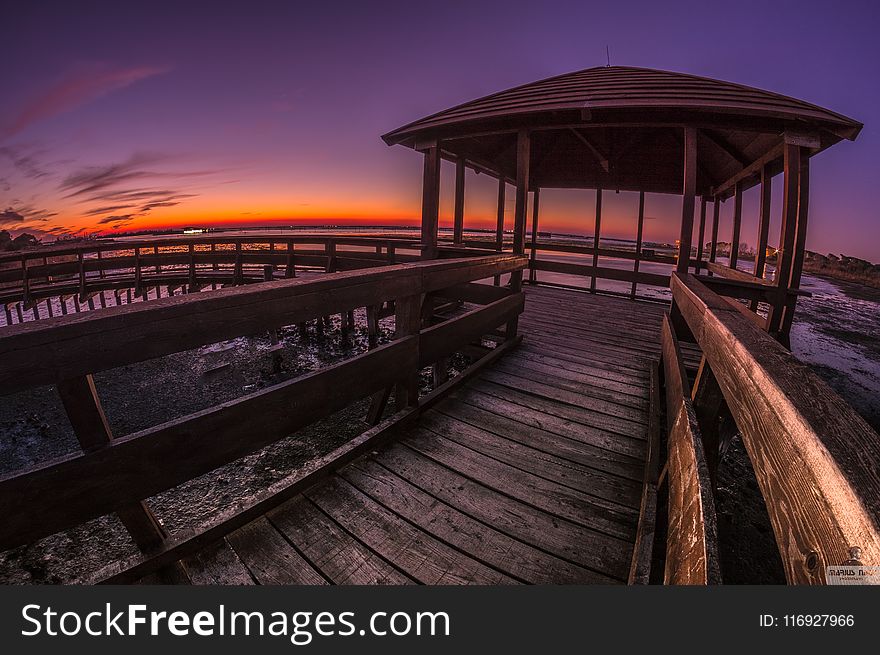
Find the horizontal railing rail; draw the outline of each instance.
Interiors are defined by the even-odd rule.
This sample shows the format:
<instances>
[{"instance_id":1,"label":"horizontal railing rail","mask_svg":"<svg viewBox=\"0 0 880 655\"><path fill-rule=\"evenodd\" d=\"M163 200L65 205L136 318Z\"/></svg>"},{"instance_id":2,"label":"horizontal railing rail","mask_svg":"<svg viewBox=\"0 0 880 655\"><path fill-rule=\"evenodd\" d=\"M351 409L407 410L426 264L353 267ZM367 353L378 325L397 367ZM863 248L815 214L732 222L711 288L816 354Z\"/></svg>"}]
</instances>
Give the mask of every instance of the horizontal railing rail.
<instances>
[{"instance_id":1,"label":"horizontal railing rail","mask_svg":"<svg viewBox=\"0 0 880 655\"><path fill-rule=\"evenodd\" d=\"M0 549L7 549L68 528L100 515L117 512L133 536L147 521L157 529L137 542L144 550L157 547L166 537L144 502L146 498L255 451L364 397L386 397L393 385L398 406L416 406L419 401L416 386L419 368L445 362L449 355L514 320L523 309L523 293L474 282L525 268L526 257L497 253L490 256L428 261L335 273L311 279L289 279L163 299L17 325L0 332L0 396L38 385L56 384L84 452L73 454L0 478L0 510L5 518L0 530ZM94 373L237 337L251 335L362 307L374 307L393 301L396 327L394 340L332 366L252 393L235 400L117 439L111 434L91 377ZM452 298L479 305L430 326L424 323L436 298ZM442 386L447 376L434 374ZM517 335L504 334L509 342Z\"/></svg>"},{"instance_id":2,"label":"horizontal railing rail","mask_svg":"<svg viewBox=\"0 0 880 655\"><path fill-rule=\"evenodd\" d=\"M723 397L742 436L766 504L789 583L824 584L826 568L853 559L852 548L860 549L860 564L880 566L880 437L841 397L778 342L695 276L675 273L672 279L673 323L700 346L704 359L691 395L698 418L704 402L717 407L717 397ZM707 458L717 457L717 425L710 425L718 411L709 411L701 425ZM664 360L673 360L664 349Z\"/></svg>"}]
</instances>

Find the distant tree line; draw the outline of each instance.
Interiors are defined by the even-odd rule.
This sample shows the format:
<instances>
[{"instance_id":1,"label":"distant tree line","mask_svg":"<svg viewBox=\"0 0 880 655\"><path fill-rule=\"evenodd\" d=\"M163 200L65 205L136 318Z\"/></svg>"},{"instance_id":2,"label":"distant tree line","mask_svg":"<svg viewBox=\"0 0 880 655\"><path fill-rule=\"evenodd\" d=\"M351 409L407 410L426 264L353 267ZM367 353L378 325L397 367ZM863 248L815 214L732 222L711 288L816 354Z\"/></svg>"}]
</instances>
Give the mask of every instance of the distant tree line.
<instances>
[{"instance_id":1,"label":"distant tree line","mask_svg":"<svg viewBox=\"0 0 880 655\"><path fill-rule=\"evenodd\" d=\"M13 238L7 230L0 230L0 251L15 251L27 248L38 246L40 242L36 237L28 233L22 233Z\"/></svg>"}]
</instances>

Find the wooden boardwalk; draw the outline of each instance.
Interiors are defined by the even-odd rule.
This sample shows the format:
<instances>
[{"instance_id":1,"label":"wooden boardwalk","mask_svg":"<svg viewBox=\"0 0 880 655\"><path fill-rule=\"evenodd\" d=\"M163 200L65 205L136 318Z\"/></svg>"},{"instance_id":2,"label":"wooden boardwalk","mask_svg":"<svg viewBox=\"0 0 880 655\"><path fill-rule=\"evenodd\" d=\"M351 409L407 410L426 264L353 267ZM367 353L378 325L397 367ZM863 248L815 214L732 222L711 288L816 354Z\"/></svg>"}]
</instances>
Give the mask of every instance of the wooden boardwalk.
<instances>
[{"instance_id":1,"label":"wooden boardwalk","mask_svg":"<svg viewBox=\"0 0 880 655\"><path fill-rule=\"evenodd\" d=\"M623 583L627 580L639 513L648 430L650 362L659 356L662 305L532 286L519 324L524 343L421 416L416 426L392 444L355 462L186 561L194 583L275 584L372 584Z\"/></svg>"}]
</instances>

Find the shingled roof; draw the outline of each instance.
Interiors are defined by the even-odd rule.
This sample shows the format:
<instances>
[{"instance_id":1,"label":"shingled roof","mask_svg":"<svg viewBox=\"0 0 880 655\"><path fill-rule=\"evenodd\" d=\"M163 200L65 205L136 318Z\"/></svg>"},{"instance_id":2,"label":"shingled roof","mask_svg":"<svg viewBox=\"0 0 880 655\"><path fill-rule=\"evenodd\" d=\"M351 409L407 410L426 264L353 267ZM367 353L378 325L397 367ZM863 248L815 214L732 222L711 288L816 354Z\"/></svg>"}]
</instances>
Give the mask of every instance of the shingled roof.
<instances>
[{"instance_id":1,"label":"shingled roof","mask_svg":"<svg viewBox=\"0 0 880 655\"><path fill-rule=\"evenodd\" d=\"M570 187L596 187L675 192L680 190L681 141L676 127L691 125L700 128L700 172L698 185L703 193L762 156L787 132L816 134L820 142L813 154L843 139L855 139L862 126L859 122L810 103L748 86L680 73L632 67L615 66L586 69L515 87L441 111L383 135L384 142L415 147L427 139L441 139L446 158L464 157L472 167L508 177L515 172L510 134L523 127L533 129L533 186Z\"/></svg>"}]
</instances>

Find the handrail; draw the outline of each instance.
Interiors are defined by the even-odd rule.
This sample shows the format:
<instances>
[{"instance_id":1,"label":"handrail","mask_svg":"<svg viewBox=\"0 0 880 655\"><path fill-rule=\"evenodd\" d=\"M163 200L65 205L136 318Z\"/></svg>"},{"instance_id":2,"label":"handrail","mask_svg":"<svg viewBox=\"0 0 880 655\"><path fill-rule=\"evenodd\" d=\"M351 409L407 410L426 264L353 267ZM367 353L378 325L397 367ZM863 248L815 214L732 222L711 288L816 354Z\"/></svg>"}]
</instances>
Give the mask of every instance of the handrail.
<instances>
[{"instance_id":1,"label":"handrail","mask_svg":"<svg viewBox=\"0 0 880 655\"><path fill-rule=\"evenodd\" d=\"M0 550L62 530L94 517L136 506L141 500L254 451L357 400L405 380L414 380L420 368L448 355L521 313L523 294L494 290L490 303L426 329L421 329L421 303L426 294L476 294L467 283L524 268L526 257L500 254L483 257L401 264L353 272L333 273L311 280L289 279L221 290L211 294L191 294L13 326L0 335L0 395L36 385L56 383L62 393L81 393L87 402L64 402L80 441L95 445L87 452L70 455L0 479L0 512L5 518L0 530ZM397 333L391 342L333 366L267 388L219 406L113 440L90 379L92 373L212 343L379 303L395 300Z\"/></svg>"},{"instance_id":2,"label":"handrail","mask_svg":"<svg viewBox=\"0 0 880 655\"><path fill-rule=\"evenodd\" d=\"M699 346L741 433L765 500L789 583L824 584L826 566L839 565L851 558L850 548L860 547L862 565L880 565L880 474L876 465L880 458L880 437L849 405L803 363L694 276L675 273L672 278L673 312L679 312Z\"/></svg>"}]
</instances>

